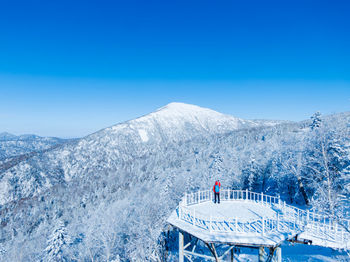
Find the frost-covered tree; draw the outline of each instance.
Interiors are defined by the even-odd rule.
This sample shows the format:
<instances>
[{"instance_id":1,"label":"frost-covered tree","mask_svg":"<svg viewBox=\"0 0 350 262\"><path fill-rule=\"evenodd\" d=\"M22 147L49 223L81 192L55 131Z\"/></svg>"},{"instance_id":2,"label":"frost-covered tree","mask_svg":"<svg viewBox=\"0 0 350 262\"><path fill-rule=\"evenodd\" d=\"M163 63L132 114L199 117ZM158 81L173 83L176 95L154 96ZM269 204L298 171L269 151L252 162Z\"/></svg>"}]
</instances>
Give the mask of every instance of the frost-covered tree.
<instances>
[{"instance_id":1,"label":"frost-covered tree","mask_svg":"<svg viewBox=\"0 0 350 262\"><path fill-rule=\"evenodd\" d=\"M6 251L5 252L5 248L4 248L2 243L0 243L0 256L4 255Z\"/></svg>"},{"instance_id":2,"label":"frost-covered tree","mask_svg":"<svg viewBox=\"0 0 350 262\"><path fill-rule=\"evenodd\" d=\"M349 154L344 149L344 143L347 139L342 134L344 126L332 125L333 129L324 125L314 132L310 133L308 149L307 162L308 173L310 176L310 182L308 186L313 190L313 204L333 217L342 209L342 193L344 190L344 183L343 178L346 177L346 171L349 164Z\"/></svg>"},{"instance_id":3,"label":"frost-covered tree","mask_svg":"<svg viewBox=\"0 0 350 262\"><path fill-rule=\"evenodd\" d=\"M312 122L310 126L312 130L313 129L316 129L320 127L321 125L322 120L321 117L321 113L319 112L315 112L311 117Z\"/></svg>"},{"instance_id":4,"label":"frost-covered tree","mask_svg":"<svg viewBox=\"0 0 350 262\"><path fill-rule=\"evenodd\" d=\"M288 187L288 193L291 202L297 202L298 196L299 195L301 196L305 204L309 206L309 198L307 194L305 186L305 182L307 182L307 175L304 171L305 167L305 158L302 151L301 147L302 141L294 143L296 144L294 150L289 150L283 151L281 160L280 158L282 167L283 167L281 171L286 179L284 184Z\"/></svg>"},{"instance_id":5,"label":"frost-covered tree","mask_svg":"<svg viewBox=\"0 0 350 262\"><path fill-rule=\"evenodd\" d=\"M257 163L255 159L253 158L249 164L242 172L244 177L245 177L244 188L246 188L251 191L257 190L259 188L257 188L259 184L258 181L260 175L261 175L258 164Z\"/></svg>"},{"instance_id":6,"label":"frost-covered tree","mask_svg":"<svg viewBox=\"0 0 350 262\"><path fill-rule=\"evenodd\" d=\"M64 261L65 259L63 255L64 248L65 248L69 245L70 241L70 239L66 231L66 227L64 222L61 220L59 220L55 228L52 233L47 242L47 246L45 250L45 255L46 261L54 262L59 261Z\"/></svg>"}]
</instances>

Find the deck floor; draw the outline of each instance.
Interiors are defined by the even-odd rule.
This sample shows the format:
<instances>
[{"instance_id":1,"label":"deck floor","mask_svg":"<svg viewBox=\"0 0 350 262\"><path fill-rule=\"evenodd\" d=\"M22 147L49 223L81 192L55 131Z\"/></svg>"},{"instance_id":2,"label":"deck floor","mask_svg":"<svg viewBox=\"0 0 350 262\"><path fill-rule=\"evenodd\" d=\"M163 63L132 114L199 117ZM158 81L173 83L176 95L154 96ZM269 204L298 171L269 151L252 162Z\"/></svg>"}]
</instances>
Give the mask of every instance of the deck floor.
<instances>
[{"instance_id":1,"label":"deck floor","mask_svg":"<svg viewBox=\"0 0 350 262\"><path fill-rule=\"evenodd\" d=\"M196 211L208 216L217 217L221 217L230 218L234 219L236 217L242 222L260 219L264 216L266 218L272 218L276 217L276 211L272 208L268 206L264 206L258 203L239 201L223 201L219 204L215 204L212 202L206 202L186 207L190 209L195 209Z\"/></svg>"},{"instance_id":2,"label":"deck floor","mask_svg":"<svg viewBox=\"0 0 350 262\"><path fill-rule=\"evenodd\" d=\"M247 246L276 246L287 239L292 237L299 232L280 233L280 232L263 235L256 233L246 233L224 232L210 232L207 230L196 227L185 221L178 219L177 213L176 209L168 219L168 223L179 229L192 235L208 243L220 243ZM263 216L267 218L276 216L276 212L272 207L250 202L238 201L223 201L219 204L215 204L212 202L206 202L189 206L187 207L205 215L219 217L224 217L230 219L237 217L238 220L243 221L247 221L259 219Z\"/></svg>"}]
</instances>

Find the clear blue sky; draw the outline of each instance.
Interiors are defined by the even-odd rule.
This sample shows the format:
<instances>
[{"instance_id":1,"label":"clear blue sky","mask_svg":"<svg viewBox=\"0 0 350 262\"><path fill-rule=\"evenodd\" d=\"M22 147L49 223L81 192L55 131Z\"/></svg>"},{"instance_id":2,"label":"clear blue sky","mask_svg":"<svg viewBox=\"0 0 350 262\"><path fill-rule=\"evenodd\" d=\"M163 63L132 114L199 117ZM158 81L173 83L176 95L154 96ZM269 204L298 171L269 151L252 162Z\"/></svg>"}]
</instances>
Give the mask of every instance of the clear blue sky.
<instances>
[{"instance_id":1,"label":"clear blue sky","mask_svg":"<svg viewBox=\"0 0 350 262\"><path fill-rule=\"evenodd\" d=\"M82 136L111 125L146 114L172 101L191 103L244 118L303 120L318 110L325 114L350 110L350 1L233 1L189 1L123 1L32 1L0 0L0 131L69 137Z\"/></svg>"}]
</instances>

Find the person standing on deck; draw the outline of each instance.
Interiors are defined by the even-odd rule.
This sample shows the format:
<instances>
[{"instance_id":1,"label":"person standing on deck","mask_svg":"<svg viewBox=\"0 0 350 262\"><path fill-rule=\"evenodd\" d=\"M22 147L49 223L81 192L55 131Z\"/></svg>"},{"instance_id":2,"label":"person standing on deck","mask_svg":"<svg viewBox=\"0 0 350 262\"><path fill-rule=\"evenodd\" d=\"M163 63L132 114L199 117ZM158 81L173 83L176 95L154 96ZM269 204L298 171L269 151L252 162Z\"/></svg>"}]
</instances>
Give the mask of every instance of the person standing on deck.
<instances>
[{"instance_id":1,"label":"person standing on deck","mask_svg":"<svg viewBox=\"0 0 350 262\"><path fill-rule=\"evenodd\" d=\"M219 180L217 182L216 180L214 187L213 185L214 197L214 203L216 203L218 199L218 204L220 204L220 190L221 184Z\"/></svg>"}]
</instances>

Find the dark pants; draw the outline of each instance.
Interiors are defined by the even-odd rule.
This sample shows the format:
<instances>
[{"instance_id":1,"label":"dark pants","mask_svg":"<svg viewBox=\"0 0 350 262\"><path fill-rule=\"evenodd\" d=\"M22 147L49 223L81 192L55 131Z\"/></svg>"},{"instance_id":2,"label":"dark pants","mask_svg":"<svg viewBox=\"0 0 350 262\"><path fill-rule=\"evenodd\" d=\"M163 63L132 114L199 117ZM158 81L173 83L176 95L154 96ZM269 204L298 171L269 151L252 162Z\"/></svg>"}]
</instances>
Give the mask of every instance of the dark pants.
<instances>
[{"instance_id":1,"label":"dark pants","mask_svg":"<svg viewBox=\"0 0 350 262\"><path fill-rule=\"evenodd\" d=\"M215 202L216 204L217 200L220 205L220 193L214 193L215 197L214 200L214 204Z\"/></svg>"}]
</instances>

